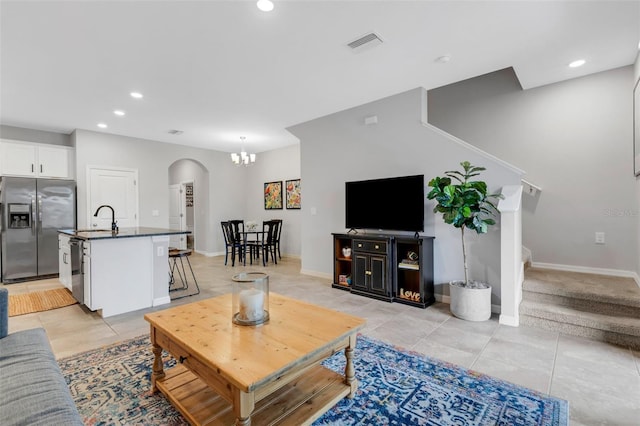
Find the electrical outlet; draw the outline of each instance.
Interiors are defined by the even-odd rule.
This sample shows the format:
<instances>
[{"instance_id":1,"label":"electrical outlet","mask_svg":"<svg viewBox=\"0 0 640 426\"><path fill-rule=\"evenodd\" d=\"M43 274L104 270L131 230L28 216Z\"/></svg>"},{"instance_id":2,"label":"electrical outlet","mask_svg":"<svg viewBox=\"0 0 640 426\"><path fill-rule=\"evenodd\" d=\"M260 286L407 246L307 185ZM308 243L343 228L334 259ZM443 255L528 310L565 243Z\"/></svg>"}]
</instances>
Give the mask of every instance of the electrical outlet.
<instances>
[{"instance_id":1,"label":"electrical outlet","mask_svg":"<svg viewBox=\"0 0 640 426\"><path fill-rule=\"evenodd\" d=\"M598 244L605 244L605 233L603 232L595 232L595 243Z\"/></svg>"}]
</instances>

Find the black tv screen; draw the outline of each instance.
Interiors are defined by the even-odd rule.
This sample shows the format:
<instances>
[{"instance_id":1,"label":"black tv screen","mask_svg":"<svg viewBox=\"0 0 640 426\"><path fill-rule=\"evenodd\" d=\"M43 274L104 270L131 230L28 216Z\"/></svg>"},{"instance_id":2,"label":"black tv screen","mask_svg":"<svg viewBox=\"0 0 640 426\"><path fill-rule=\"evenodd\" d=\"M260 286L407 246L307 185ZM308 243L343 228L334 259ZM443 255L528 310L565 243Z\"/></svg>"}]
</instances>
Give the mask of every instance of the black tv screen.
<instances>
[{"instance_id":1,"label":"black tv screen","mask_svg":"<svg viewBox=\"0 0 640 426\"><path fill-rule=\"evenodd\" d=\"M424 186L424 175L409 176L350 182L346 182L346 228L355 229L371 229L405 231L411 231L415 232L424 231L424 207L425 203Z\"/></svg>"}]
</instances>

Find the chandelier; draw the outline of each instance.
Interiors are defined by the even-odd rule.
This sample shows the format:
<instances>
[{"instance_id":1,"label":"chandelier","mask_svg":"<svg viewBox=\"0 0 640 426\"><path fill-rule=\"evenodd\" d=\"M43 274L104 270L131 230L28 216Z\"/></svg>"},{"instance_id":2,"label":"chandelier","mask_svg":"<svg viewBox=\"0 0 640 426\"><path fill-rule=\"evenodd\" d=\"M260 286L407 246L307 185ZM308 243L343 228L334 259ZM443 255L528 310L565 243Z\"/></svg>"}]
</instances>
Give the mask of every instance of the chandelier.
<instances>
[{"instance_id":1,"label":"chandelier","mask_svg":"<svg viewBox=\"0 0 640 426\"><path fill-rule=\"evenodd\" d=\"M241 136L241 150L240 154L234 152L230 154L232 162L236 165L241 165L248 166L256 162L256 154L253 153L249 154L245 151L244 146L244 142L247 137Z\"/></svg>"}]
</instances>

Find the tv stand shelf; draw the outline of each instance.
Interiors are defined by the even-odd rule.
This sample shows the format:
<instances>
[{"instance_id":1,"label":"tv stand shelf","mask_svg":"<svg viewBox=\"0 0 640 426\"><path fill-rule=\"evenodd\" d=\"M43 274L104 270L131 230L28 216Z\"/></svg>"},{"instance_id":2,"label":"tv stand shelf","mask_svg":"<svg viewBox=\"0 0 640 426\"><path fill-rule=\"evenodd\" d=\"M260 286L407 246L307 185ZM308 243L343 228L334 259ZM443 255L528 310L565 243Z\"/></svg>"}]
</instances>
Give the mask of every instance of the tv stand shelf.
<instances>
[{"instance_id":1,"label":"tv stand shelf","mask_svg":"<svg viewBox=\"0 0 640 426\"><path fill-rule=\"evenodd\" d=\"M367 234L333 233L334 252L333 256L334 272L332 287L389 302L395 302L425 308L434 302L433 269L433 243L434 237L393 234Z\"/></svg>"}]
</instances>

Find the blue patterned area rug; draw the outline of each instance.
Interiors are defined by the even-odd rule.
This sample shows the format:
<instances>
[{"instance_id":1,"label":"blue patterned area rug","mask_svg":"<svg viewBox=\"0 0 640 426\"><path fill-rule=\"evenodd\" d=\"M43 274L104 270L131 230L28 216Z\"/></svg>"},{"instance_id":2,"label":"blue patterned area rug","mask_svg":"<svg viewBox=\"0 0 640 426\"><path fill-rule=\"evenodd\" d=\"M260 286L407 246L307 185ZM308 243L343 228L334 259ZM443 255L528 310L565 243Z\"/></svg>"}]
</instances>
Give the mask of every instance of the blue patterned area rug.
<instances>
[{"instance_id":1,"label":"blue patterned area rug","mask_svg":"<svg viewBox=\"0 0 640 426\"><path fill-rule=\"evenodd\" d=\"M314 425L428 425L432 426L501 425L568 425L568 402L447 363L402 350L364 336L359 336L355 358L356 376L360 384L355 399L344 399L314 423ZM149 392L152 360L148 335L60 360L59 363L80 413L86 425L187 425L186 421L161 394L154 395ZM339 352L325 362L326 366L340 373L344 372L344 356ZM175 360L165 353L165 369L175 365Z\"/></svg>"}]
</instances>

